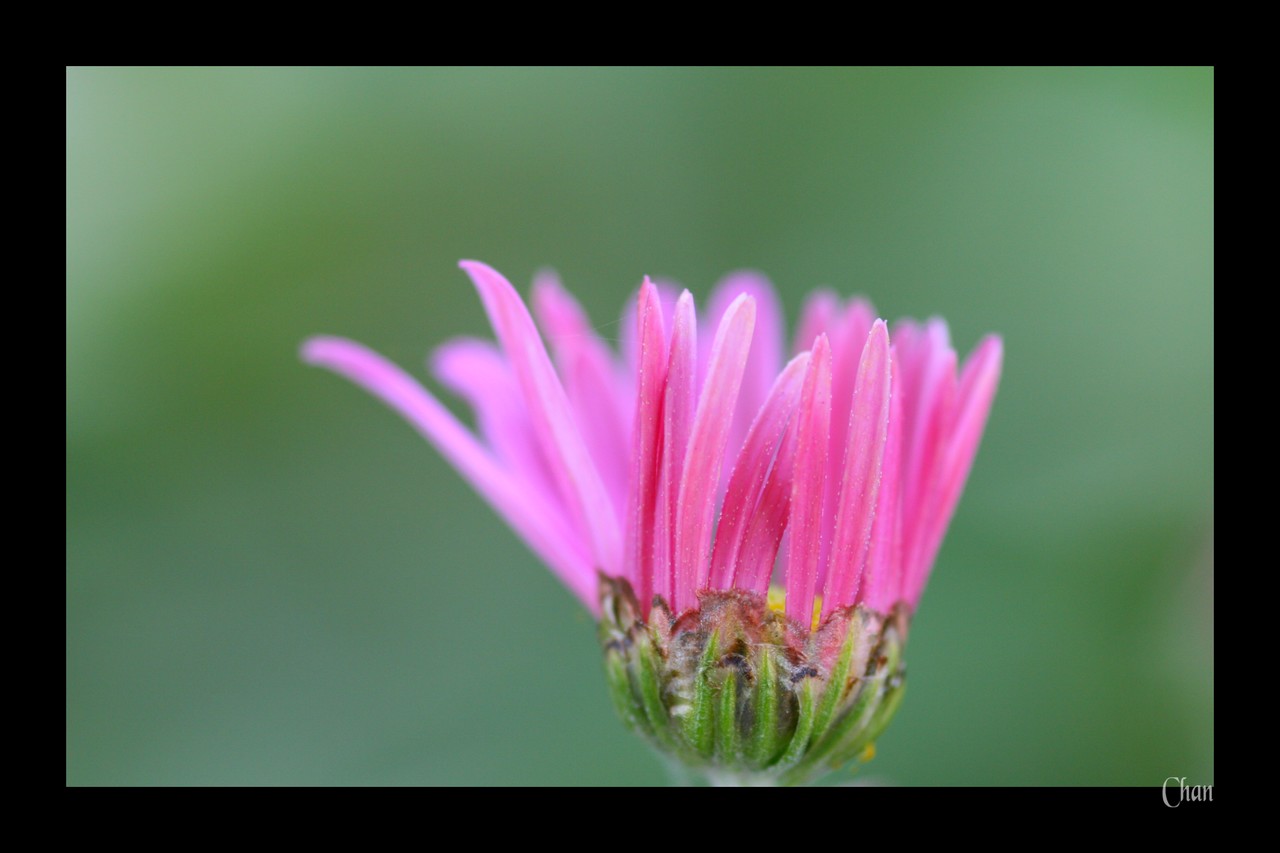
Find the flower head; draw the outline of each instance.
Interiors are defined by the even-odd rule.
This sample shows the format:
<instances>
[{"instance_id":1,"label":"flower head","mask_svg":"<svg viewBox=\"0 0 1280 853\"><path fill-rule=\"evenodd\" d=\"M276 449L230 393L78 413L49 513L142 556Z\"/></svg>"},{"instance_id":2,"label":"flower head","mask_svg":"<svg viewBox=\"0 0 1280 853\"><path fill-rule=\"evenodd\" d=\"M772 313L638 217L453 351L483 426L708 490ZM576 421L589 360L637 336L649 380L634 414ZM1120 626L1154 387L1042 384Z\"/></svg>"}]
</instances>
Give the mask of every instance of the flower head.
<instances>
[{"instance_id":1,"label":"flower head","mask_svg":"<svg viewBox=\"0 0 1280 853\"><path fill-rule=\"evenodd\" d=\"M995 392L1003 357L999 337L986 337L959 369L944 321L897 323L891 332L867 302L818 291L804 305L790 360L784 364L783 317L768 281L746 272L724 278L699 322L692 295L646 280L622 319L621 352L615 354L552 275L535 280L532 304L538 325L508 281L483 263L464 261L497 336L497 343L461 338L439 347L431 361L437 378L468 401L476 413L476 433L461 424L417 380L359 344L336 338L313 338L303 348L304 359L349 377L394 408L429 439L599 619L609 685L621 716L658 746L705 769L797 782L864 755L896 708L903 687L902 644L973 460Z\"/></svg>"}]
</instances>

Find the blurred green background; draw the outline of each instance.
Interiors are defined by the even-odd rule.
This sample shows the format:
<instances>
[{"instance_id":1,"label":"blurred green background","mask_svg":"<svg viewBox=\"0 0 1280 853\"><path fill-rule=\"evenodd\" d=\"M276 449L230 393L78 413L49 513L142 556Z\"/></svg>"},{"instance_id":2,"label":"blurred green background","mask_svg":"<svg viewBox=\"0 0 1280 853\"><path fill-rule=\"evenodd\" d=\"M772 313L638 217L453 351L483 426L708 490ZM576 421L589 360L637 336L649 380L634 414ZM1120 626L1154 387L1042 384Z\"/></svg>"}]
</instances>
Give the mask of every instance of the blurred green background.
<instances>
[{"instance_id":1,"label":"blurred green background","mask_svg":"<svg viewBox=\"0 0 1280 853\"><path fill-rule=\"evenodd\" d=\"M891 784L1158 785L1169 775L1213 783L1213 74L1211 70L68 70L67 75L67 369L66 782L75 784L665 784L664 766L614 718L590 618L450 468L398 417L351 384L298 363L298 343L319 332L363 341L421 376L428 349L456 334L491 334L458 258L484 259L524 289L537 267L555 266L607 336L616 337L618 310L645 273L678 279L701 297L726 270L754 266L776 282L792 323L804 293L820 284L869 295L885 317L945 315L963 353L989 330L1004 334L1007 363L987 435L911 635L909 696L864 777Z\"/></svg>"}]
</instances>

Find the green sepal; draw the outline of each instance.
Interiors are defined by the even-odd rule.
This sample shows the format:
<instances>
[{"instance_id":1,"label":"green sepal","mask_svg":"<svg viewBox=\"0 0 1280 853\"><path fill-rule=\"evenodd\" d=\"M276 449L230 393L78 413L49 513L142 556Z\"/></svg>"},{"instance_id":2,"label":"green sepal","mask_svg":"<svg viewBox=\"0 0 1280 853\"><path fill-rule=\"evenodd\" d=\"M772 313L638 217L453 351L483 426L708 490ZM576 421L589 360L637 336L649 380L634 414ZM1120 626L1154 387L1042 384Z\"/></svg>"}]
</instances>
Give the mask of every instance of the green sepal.
<instances>
[{"instance_id":1,"label":"green sepal","mask_svg":"<svg viewBox=\"0 0 1280 853\"><path fill-rule=\"evenodd\" d=\"M609 694L623 721L683 765L704 772L711 780L755 783L802 784L845 762L858 760L889 723L906 689L901 658L909 617L904 606L884 615L861 606L836 611L816 630L795 623L769 607L765 597L741 590L699 593L698 606L675 615L657 596L649 608L641 608L628 581L601 576L600 639Z\"/></svg>"},{"instance_id":2,"label":"green sepal","mask_svg":"<svg viewBox=\"0 0 1280 853\"><path fill-rule=\"evenodd\" d=\"M605 673L611 699L619 715L630 728L646 735L652 735L652 729L644 715L637 713L637 707L627 664L619 649L611 649L605 653Z\"/></svg>"},{"instance_id":3,"label":"green sepal","mask_svg":"<svg viewBox=\"0 0 1280 853\"><path fill-rule=\"evenodd\" d=\"M715 741L716 758L722 765L735 766L741 760L742 754L738 715L738 672L732 668L728 668L716 702Z\"/></svg>"},{"instance_id":4,"label":"green sepal","mask_svg":"<svg viewBox=\"0 0 1280 853\"><path fill-rule=\"evenodd\" d=\"M767 649L761 654L756 673L756 682L752 690L755 714L747 753L751 764L759 768L766 768L782 748L782 734L779 724L779 691L778 674L773 654Z\"/></svg>"},{"instance_id":5,"label":"green sepal","mask_svg":"<svg viewBox=\"0 0 1280 853\"><path fill-rule=\"evenodd\" d=\"M829 768L838 767L857 757L875 737L868 735L883 703L887 679L898 672L901 647L892 628L888 629L869 655L865 652L873 643L858 629L860 625L851 623L837 662L833 668L808 748L802 759L781 777L784 784L797 784ZM861 677L849 678L855 661L866 661ZM845 695L831 702L830 696L841 685L845 685ZM859 641L866 644L861 650L857 646ZM823 716L829 706L830 716Z\"/></svg>"},{"instance_id":6,"label":"green sepal","mask_svg":"<svg viewBox=\"0 0 1280 853\"><path fill-rule=\"evenodd\" d=\"M710 680L713 673L716 656L716 635L714 631L709 639L698 663L698 668L694 678L694 688L689 707L682 720L683 736L690 747L699 755L709 758L713 755L715 728L714 718L716 701Z\"/></svg>"},{"instance_id":7,"label":"green sepal","mask_svg":"<svg viewBox=\"0 0 1280 853\"><path fill-rule=\"evenodd\" d=\"M868 727L883 695L883 680L868 676L860 681L855 698L848 708L830 728L824 738L812 748L811 753L816 762L826 761L831 767L839 767L853 755L855 749L859 751L866 746L862 736Z\"/></svg>"},{"instance_id":8,"label":"green sepal","mask_svg":"<svg viewBox=\"0 0 1280 853\"><path fill-rule=\"evenodd\" d=\"M642 631L637 634L633 647L635 664L631 668L632 688L638 698L650 728L659 742L669 746L674 745L669 728L670 720L666 706L662 699L662 685L658 656L647 634Z\"/></svg>"},{"instance_id":9,"label":"green sepal","mask_svg":"<svg viewBox=\"0 0 1280 853\"><path fill-rule=\"evenodd\" d=\"M805 677L799 683L797 690L798 710L796 727L786 749L775 765L779 771L788 770L803 758L811 737L816 720L817 704L813 678Z\"/></svg>"},{"instance_id":10,"label":"green sepal","mask_svg":"<svg viewBox=\"0 0 1280 853\"><path fill-rule=\"evenodd\" d=\"M905 694L906 686L905 678L895 685L889 687L868 729L867 744L875 743L894 717Z\"/></svg>"},{"instance_id":11,"label":"green sepal","mask_svg":"<svg viewBox=\"0 0 1280 853\"><path fill-rule=\"evenodd\" d=\"M857 724L849 727L832 757L831 766L838 767L859 758L866 748L875 742L893 717L905 691L905 676L901 664L902 646L896 631L889 627L885 632L876 652L874 663L877 671L868 674L866 691L875 686L875 697L860 709L856 707L850 710L851 715L860 711Z\"/></svg>"},{"instance_id":12,"label":"green sepal","mask_svg":"<svg viewBox=\"0 0 1280 853\"><path fill-rule=\"evenodd\" d=\"M905 692L905 681L894 687L886 687L864 730L834 757L831 763L831 767L839 767L854 761L860 761L865 750L877 741L895 714Z\"/></svg>"},{"instance_id":13,"label":"green sepal","mask_svg":"<svg viewBox=\"0 0 1280 853\"><path fill-rule=\"evenodd\" d=\"M826 733L848 688L848 681L856 644L859 638L858 633L851 624L841 645L838 657L826 680L826 686L815 714L813 727L810 737L810 743L817 743Z\"/></svg>"}]
</instances>

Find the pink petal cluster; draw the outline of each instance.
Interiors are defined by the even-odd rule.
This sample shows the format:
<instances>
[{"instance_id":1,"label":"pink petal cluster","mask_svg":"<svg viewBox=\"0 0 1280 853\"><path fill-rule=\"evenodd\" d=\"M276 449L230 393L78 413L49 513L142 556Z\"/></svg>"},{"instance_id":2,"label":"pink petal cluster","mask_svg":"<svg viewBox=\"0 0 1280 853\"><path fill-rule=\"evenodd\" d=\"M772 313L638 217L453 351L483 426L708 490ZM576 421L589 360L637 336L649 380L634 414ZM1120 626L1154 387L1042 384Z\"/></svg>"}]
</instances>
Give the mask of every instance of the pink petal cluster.
<instances>
[{"instance_id":1,"label":"pink petal cluster","mask_svg":"<svg viewBox=\"0 0 1280 853\"><path fill-rule=\"evenodd\" d=\"M999 337L985 337L960 368L943 320L897 323L891 332L867 302L817 291L804 304L791 359L785 363L783 315L769 282L755 273L732 274L718 284L700 321L691 294L646 280L621 321L621 353L614 352L552 275L535 280L531 313L509 282L485 264L464 260L498 340L457 339L440 347L431 359L434 375L475 409L476 432L461 424L420 382L361 344L330 336L311 339L303 347L303 359L344 375L387 403L427 437L593 613L597 611L598 572L628 580L643 603L659 595L677 614L697 606L701 591L739 589L764 595L773 579L785 588L787 616L808 629L820 595L822 616L857 603L886 614L900 601L914 611L969 472L997 386L1003 354Z\"/></svg>"}]
</instances>

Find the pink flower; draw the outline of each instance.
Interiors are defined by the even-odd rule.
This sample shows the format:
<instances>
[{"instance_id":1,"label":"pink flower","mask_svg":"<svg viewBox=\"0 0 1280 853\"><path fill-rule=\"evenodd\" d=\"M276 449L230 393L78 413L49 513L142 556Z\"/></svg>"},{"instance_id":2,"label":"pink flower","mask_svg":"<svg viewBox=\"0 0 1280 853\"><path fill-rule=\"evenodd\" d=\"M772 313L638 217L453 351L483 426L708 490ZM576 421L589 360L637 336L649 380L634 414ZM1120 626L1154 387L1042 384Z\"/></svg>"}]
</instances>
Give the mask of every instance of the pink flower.
<instances>
[{"instance_id":1,"label":"pink flower","mask_svg":"<svg viewBox=\"0 0 1280 853\"><path fill-rule=\"evenodd\" d=\"M781 544L788 615L803 621L820 592L825 613L862 601L885 613L900 599L915 609L972 463L995 391L1001 365L1001 341L993 335L980 343L959 373L944 321L902 322L890 334L868 303L818 291L804 306L792 358L784 367L782 314L767 280L750 273L733 274L719 284L700 325L688 290L679 296L646 280L623 326L623 353L615 355L553 276L536 280L532 305L553 353L549 355L524 303L506 279L485 264L464 261L498 337L498 343L458 338L437 349L432 362L438 380L465 398L476 411L478 436L456 420L417 380L369 349L343 338L315 337L305 344L302 358L354 380L401 414L438 449L587 606L597 611L597 572L629 579L643 599L660 594L677 613L695 605L698 590L739 588L765 594Z\"/></svg>"},{"instance_id":2,"label":"pink flower","mask_svg":"<svg viewBox=\"0 0 1280 853\"><path fill-rule=\"evenodd\" d=\"M439 450L593 613L612 623L611 596L622 588L639 609L619 631L662 623L658 645L682 631L725 632L696 614L731 594L737 610L756 608L751 624L769 621L762 607L773 581L783 589L788 654L776 664L794 673L831 675L845 630L817 650L818 627L844 623L855 610L877 616L871 636L882 643L886 620L897 613L902 635L921 595L975 455L996 389L1002 362L1001 340L990 335L959 368L944 321L900 322L890 331L867 302L818 291L804 304L790 360L785 363L783 316L769 282L754 273L734 273L718 284L699 323L692 296L646 280L621 322L621 353L615 353L553 276L541 275L533 285L533 318L508 280L483 263L464 261L497 336L497 343L463 338L441 345L431 360L436 377L475 409L476 432L459 423L419 382L363 345L322 336L306 342L302 358L354 380L401 414ZM662 707L642 730L659 742L666 722L692 713L669 684L660 690ZM659 668L675 671L675 646L661 649ZM640 703L645 698L634 671L622 679ZM777 766L775 755L748 763L753 771ZM801 714L804 698L791 686L787 695ZM723 745L704 753L724 765ZM862 664L849 678L868 677Z\"/></svg>"}]
</instances>

